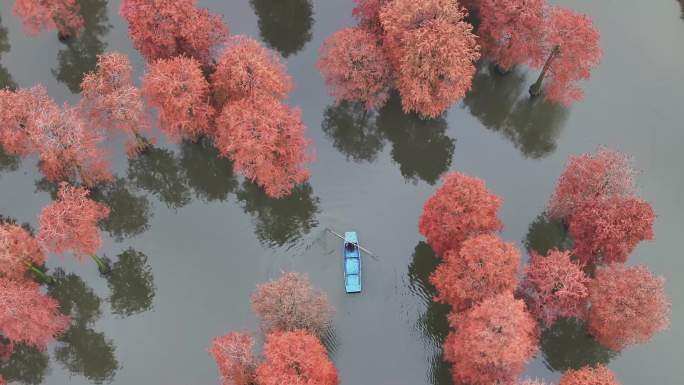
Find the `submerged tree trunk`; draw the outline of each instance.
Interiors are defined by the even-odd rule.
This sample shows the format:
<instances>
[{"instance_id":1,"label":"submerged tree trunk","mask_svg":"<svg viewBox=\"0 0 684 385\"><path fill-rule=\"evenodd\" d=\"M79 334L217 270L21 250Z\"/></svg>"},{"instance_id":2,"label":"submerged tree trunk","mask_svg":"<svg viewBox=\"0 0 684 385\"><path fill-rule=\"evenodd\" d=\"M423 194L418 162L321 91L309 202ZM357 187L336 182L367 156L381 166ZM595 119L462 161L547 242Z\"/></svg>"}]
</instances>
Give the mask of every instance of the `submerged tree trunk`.
<instances>
[{"instance_id":1,"label":"submerged tree trunk","mask_svg":"<svg viewBox=\"0 0 684 385\"><path fill-rule=\"evenodd\" d=\"M542 71L539 76L536 82L530 86L529 91L531 97L539 96L542 92L542 86L544 78L547 72L556 56L560 53L560 46L556 45L552 50L543 67Z\"/></svg>"}]
</instances>

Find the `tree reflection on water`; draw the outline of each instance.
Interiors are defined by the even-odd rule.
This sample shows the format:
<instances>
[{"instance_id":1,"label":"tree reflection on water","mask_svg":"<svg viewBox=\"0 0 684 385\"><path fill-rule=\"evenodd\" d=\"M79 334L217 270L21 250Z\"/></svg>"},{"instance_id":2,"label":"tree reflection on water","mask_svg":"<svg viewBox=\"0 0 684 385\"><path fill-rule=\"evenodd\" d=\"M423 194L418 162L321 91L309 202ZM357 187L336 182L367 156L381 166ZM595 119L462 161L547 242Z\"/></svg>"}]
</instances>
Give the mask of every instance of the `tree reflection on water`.
<instances>
[{"instance_id":1,"label":"tree reflection on water","mask_svg":"<svg viewBox=\"0 0 684 385\"><path fill-rule=\"evenodd\" d=\"M234 192L238 186L238 182L233 170L233 162L223 157L220 157L217 148L208 140L205 138L197 142L185 141L180 146L180 165L186 175L188 184L193 190L197 198L205 202L218 201L226 201L230 193Z\"/></svg>"},{"instance_id":2,"label":"tree reflection on water","mask_svg":"<svg viewBox=\"0 0 684 385\"><path fill-rule=\"evenodd\" d=\"M52 70L53 75L60 82L64 83L72 93L79 93L81 80L85 74L95 69L98 55L103 54L107 46L104 37L112 27L109 23L107 12L107 0L78 0L84 22L84 27L78 35L68 40L65 47L59 51L57 56L58 68Z\"/></svg>"},{"instance_id":3,"label":"tree reflection on water","mask_svg":"<svg viewBox=\"0 0 684 385\"><path fill-rule=\"evenodd\" d=\"M336 105L327 107L324 113L324 119L322 123L322 128L327 137L331 139L335 148L346 156L347 160L352 160L356 162L372 162L376 160L378 154L384 147L384 136L379 132L376 119L378 114L374 111L368 111L363 103L351 103L346 101Z\"/></svg>"},{"instance_id":4,"label":"tree reflection on water","mask_svg":"<svg viewBox=\"0 0 684 385\"><path fill-rule=\"evenodd\" d=\"M549 155L556 149L556 143L570 111L561 105L545 101L541 98L530 99L527 94L527 84L525 74L515 69L505 74L501 74L491 68L487 62L481 62L470 91L466 95L463 101L465 107L487 128L500 133L507 139L527 158L539 159Z\"/></svg>"},{"instance_id":5,"label":"tree reflection on water","mask_svg":"<svg viewBox=\"0 0 684 385\"><path fill-rule=\"evenodd\" d=\"M250 4L258 18L258 26L262 40L270 47L280 52L284 58L300 51L312 38L313 14L313 7L310 0L250 0Z\"/></svg>"},{"instance_id":6,"label":"tree reflection on water","mask_svg":"<svg viewBox=\"0 0 684 385\"><path fill-rule=\"evenodd\" d=\"M271 247L278 247L293 243L304 235L309 233L311 229L318 225L316 215L319 211L319 198L313 195L313 189L308 183L296 186L289 196L279 199L269 198L261 188L249 181L244 181L240 189L237 193L237 199L241 204L244 211L252 216L256 235L260 242Z\"/></svg>"},{"instance_id":7,"label":"tree reflection on water","mask_svg":"<svg viewBox=\"0 0 684 385\"><path fill-rule=\"evenodd\" d=\"M373 162L387 141L392 144L391 155L394 162L398 164L403 177L414 184L421 180L434 185L445 171L449 170L455 149L455 140L446 135L448 125L444 116L433 119L424 119L414 113L403 113L400 98L395 92L390 98L386 105L378 111L366 111L363 104L344 102L337 106L328 107L325 112L322 127L327 136L333 141L333 146L348 158L356 162Z\"/></svg>"},{"instance_id":8,"label":"tree reflection on water","mask_svg":"<svg viewBox=\"0 0 684 385\"><path fill-rule=\"evenodd\" d=\"M11 89L17 89L17 84L13 80L9 71L0 63L0 89L8 88ZM0 13L0 61L2 56L2 54L9 51L11 47L8 37L8 32L7 28L3 27L2 22L2 16Z\"/></svg>"},{"instance_id":9,"label":"tree reflection on water","mask_svg":"<svg viewBox=\"0 0 684 385\"><path fill-rule=\"evenodd\" d=\"M571 249L573 241L565 225L559 220L549 218L546 214L542 213L529 225L527 235L523 242L526 249L534 251L541 255L547 255L548 251L552 249L557 249L562 251Z\"/></svg>"},{"instance_id":10,"label":"tree reflection on water","mask_svg":"<svg viewBox=\"0 0 684 385\"><path fill-rule=\"evenodd\" d=\"M602 346L588 333L585 322L571 318L561 318L552 326L544 330L541 334L540 342L545 365L551 370L561 372L571 369L578 369L586 365L594 366L597 364L608 364L609 361L617 356L618 352L612 351Z\"/></svg>"},{"instance_id":11,"label":"tree reflection on water","mask_svg":"<svg viewBox=\"0 0 684 385\"><path fill-rule=\"evenodd\" d=\"M60 303L60 311L72 318L72 325L63 335L58 338L58 343L55 349L55 358L68 370L73 374L82 375L94 383L100 383L113 380L119 365L115 355L115 348L112 340L106 338L104 334L93 331L92 326L101 316L100 306L102 301L82 279L73 273L66 274L63 270L58 268L52 275L53 281L48 288L48 293Z\"/></svg>"},{"instance_id":12,"label":"tree reflection on water","mask_svg":"<svg viewBox=\"0 0 684 385\"><path fill-rule=\"evenodd\" d=\"M409 289L422 300L426 307L425 312L419 316L416 327L421 331L427 343L437 351L429 360L430 364L428 375L431 385L442 385L451 384L450 364L444 361L441 351L441 347L449 332L449 327L447 316L450 310L450 306L432 301L437 289L429 281L429 277L435 270L441 261L427 243L421 241L416 245L411 262L408 267Z\"/></svg>"},{"instance_id":13,"label":"tree reflection on water","mask_svg":"<svg viewBox=\"0 0 684 385\"><path fill-rule=\"evenodd\" d=\"M130 248L119 255L117 261L113 263L110 274L106 276L110 292L109 300L113 313L125 317L147 311L151 309L156 290L152 270L148 263L146 254Z\"/></svg>"},{"instance_id":14,"label":"tree reflection on water","mask_svg":"<svg viewBox=\"0 0 684 385\"><path fill-rule=\"evenodd\" d=\"M149 223L152 213L150 202L146 195L135 195L125 178L115 177L113 181L99 187L91 192L92 199L107 206L110 210L108 217L100 221L99 225L101 229L107 232L116 240L120 242L127 238L133 237L141 234L148 230L150 226Z\"/></svg>"}]
</instances>

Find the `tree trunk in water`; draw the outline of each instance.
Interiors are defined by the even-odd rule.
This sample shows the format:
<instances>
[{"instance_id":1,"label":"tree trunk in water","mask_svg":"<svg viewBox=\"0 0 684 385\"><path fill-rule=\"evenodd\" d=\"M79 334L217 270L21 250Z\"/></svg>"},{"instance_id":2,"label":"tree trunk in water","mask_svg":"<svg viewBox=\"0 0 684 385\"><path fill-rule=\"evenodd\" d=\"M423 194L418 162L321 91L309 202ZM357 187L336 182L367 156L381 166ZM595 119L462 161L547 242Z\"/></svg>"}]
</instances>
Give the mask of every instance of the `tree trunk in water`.
<instances>
[{"instance_id":1,"label":"tree trunk in water","mask_svg":"<svg viewBox=\"0 0 684 385\"><path fill-rule=\"evenodd\" d=\"M542 71L539 76L536 82L529 87L529 93L531 97L535 97L541 95L542 91L542 84L545 76L553 60L560 52L560 46L556 45L551 52L544 65Z\"/></svg>"}]
</instances>

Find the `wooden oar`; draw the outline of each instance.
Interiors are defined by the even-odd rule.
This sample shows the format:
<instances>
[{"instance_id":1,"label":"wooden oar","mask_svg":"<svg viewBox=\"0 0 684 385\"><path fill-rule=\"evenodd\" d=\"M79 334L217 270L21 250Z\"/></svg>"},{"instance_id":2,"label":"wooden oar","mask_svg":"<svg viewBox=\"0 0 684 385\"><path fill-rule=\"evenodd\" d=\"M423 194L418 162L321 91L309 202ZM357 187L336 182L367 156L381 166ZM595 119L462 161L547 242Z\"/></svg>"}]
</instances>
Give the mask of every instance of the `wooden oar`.
<instances>
[{"instance_id":1,"label":"wooden oar","mask_svg":"<svg viewBox=\"0 0 684 385\"><path fill-rule=\"evenodd\" d=\"M374 253L367 249L359 245L358 244L359 249L365 252L375 259L377 259L377 255L374 254ZM341 235L329 228L326 229L329 231L329 232L343 240L345 240L345 238Z\"/></svg>"}]
</instances>

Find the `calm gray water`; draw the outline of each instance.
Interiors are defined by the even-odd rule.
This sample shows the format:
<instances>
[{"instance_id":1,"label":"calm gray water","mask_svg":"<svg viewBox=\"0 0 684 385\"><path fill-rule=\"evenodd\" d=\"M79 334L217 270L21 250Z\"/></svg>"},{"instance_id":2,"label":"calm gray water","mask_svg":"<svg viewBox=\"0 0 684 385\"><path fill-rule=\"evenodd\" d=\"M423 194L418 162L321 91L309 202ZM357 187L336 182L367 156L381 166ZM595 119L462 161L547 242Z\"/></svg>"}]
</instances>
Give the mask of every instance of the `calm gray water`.
<instances>
[{"instance_id":1,"label":"calm gray water","mask_svg":"<svg viewBox=\"0 0 684 385\"><path fill-rule=\"evenodd\" d=\"M62 267L65 272L55 293L66 299L76 317L76 325L45 354L27 351L9 367L0 368L6 376L37 384L55 385L106 382L124 385L218 385L218 374L207 348L212 337L234 330L257 330L248 300L256 284L275 277L283 270L306 271L315 285L326 291L335 308L334 337L329 345L343 384L410 385L451 383L439 356L439 344L446 331L444 309L430 304L431 290L425 282L436 262L416 229L420 211L444 171L457 170L482 178L503 200L504 238L524 244L529 228L543 209L568 156L606 145L634 155L642 195L657 211L656 240L641 245L631 259L668 278L667 291L673 303L672 328L656 336L649 344L629 348L617 356L601 349L585 337L580 326L566 323L543 335L542 350L527 372L554 382L562 370L586 362L607 361L623 384L682 384L684 347L684 264L680 250L684 229L683 178L684 22L678 0L570 0L553 2L590 14L601 33L604 59L585 87L586 99L569 109L525 100L525 91L537 73L517 72L503 78L488 73L484 65L466 101L451 108L443 119L424 122L402 114L396 100L376 114L365 116L351 105L334 108L315 67L319 45L332 32L351 23L352 0L202 0L198 3L224 16L232 32L258 37L287 56L288 69L298 84L289 101L300 107L317 155L310 182L285 201L270 201L256 188L231 174L229 162L216 158L213 148L200 144L176 145L162 142L154 152L129 164L119 144L114 164L119 180L97 196L115 209L112 219L105 225L103 253L115 262L115 275L108 281L98 276L94 264L79 265L69 259L52 258L49 268ZM75 102L81 74L93 67L95 55L107 49L129 53L140 77L143 59L133 49L115 1L81 0L87 19L87 33L70 45L63 45L51 32L29 39L11 12L12 0L0 3L0 79L27 88L41 81L56 100ZM39 209L50 200L50 186L40 182L34 158L18 163L3 156L0 174L0 213L36 225ZM353 297L343 293L339 240L325 234L325 228L358 230L362 244L379 254L378 260L365 258L364 293ZM554 233L535 226L530 238L546 240Z\"/></svg>"}]
</instances>

